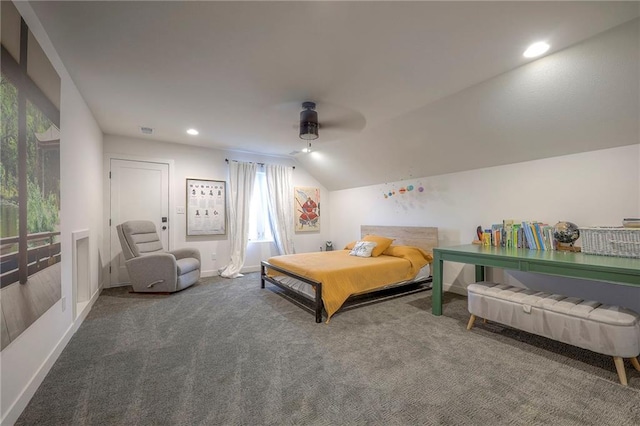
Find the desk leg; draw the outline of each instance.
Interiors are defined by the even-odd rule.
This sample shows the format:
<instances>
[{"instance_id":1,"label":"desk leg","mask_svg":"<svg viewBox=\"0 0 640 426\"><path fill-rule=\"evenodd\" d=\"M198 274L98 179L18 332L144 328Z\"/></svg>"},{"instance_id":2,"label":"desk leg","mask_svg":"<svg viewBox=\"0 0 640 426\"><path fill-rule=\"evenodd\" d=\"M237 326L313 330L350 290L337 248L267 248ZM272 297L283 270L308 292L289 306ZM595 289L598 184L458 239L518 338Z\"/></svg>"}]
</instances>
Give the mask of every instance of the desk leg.
<instances>
[{"instance_id":1,"label":"desk leg","mask_svg":"<svg viewBox=\"0 0 640 426\"><path fill-rule=\"evenodd\" d=\"M476 265L475 268L475 281L477 282L481 282L485 281L485 267L480 265Z\"/></svg>"},{"instance_id":2,"label":"desk leg","mask_svg":"<svg viewBox=\"0 0 640 426\"><path fill-rule=\"evenodd\" d=\"M443 261L440 254L434 251L433 270L432 293L432 314L436 316L442 316L443 283Z\"/></svg>"}]
</instances>

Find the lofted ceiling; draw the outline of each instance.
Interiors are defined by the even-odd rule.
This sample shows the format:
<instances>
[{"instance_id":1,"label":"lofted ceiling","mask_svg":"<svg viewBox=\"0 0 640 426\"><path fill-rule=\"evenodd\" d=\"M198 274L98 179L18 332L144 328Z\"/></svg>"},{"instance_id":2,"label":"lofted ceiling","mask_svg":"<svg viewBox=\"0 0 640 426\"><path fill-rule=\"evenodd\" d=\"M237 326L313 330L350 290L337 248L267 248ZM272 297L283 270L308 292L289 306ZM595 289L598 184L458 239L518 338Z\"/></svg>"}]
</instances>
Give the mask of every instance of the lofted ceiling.
<instances>
[{"instance_id":1,"label":"lofted ceiling","mask_svg":"<svg viewBox=\"0 0 640 426\"><path fill-rule=\"evenodd\" d=\"M309 2L152 2L44 1L30 3L104 133L294 158L330 190L341 189L638 143L638 2ZM312 143L312 154L299 153L307 145L298 138L297 123L302 101L316 101L320 124L320 138ZM527 45L538 40L548 40L552 50L536 61L521 56ZM153 127L153 136L141 135L140 126ZM607 92L600 109L594 107L593 96L600 98ZM196 137L185 134L191 126L201 132Z\"/></svg>"}]
</instances>

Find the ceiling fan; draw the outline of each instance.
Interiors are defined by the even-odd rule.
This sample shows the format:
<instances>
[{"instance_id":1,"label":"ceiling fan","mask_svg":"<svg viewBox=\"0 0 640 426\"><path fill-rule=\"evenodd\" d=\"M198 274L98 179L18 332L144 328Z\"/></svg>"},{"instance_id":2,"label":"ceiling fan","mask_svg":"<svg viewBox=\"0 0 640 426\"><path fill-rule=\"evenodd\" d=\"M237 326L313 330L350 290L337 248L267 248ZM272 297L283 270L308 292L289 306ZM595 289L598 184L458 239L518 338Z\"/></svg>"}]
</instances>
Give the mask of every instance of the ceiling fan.
<instances>
[{"instance_id":1,"label":"ceiling fan","mask_svg":"<svg viewBox=\"0 0 640 426\"><path fill-rule=\"evenodd\" d=\"M302 103L303 110L300 112L299 133L299 137L304 140L316 140L319 136L318 131L319 129L318 114L315 110L316 106L315 102L307 101Z\"/></svg>"},{"instance_id":2,"label":"ceiling fan","mask_svg":"<svg viewBox=\"0 0 640 426\"><path fill-rule=\"evenodd\" d=\"M320 130L327 131L326 135L329 140L338 139L348 133L355 133L360 131L364 128L366 121L363 115L356 111L350 109L329 104L321 104L323 115L330 117L321 122L319 121L316 102L310 101L306 101L302 103L302 109L298 126L299 130L299 138L309 142L305 152L309 152L311 147L311 140L315 140L319 138Z\"/></svg>"}]
</instances>

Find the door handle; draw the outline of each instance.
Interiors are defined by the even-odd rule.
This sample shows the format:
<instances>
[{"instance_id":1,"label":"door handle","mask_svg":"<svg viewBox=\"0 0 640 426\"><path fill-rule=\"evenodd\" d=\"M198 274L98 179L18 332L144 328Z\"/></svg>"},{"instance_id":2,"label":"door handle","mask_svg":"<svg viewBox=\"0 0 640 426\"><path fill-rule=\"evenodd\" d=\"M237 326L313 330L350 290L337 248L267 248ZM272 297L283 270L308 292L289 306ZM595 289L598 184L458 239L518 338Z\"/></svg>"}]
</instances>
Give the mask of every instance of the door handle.
<instances>
[{"instance_id":1,"label":"door handle","mask_svg":"<svg viewBox=\"0 0 640 426\"><path fill-rule=\"evenodd\" d=\"M162 226L162 230L166 230L167 228L167 226Z\"/></svg>"}]
</instances>

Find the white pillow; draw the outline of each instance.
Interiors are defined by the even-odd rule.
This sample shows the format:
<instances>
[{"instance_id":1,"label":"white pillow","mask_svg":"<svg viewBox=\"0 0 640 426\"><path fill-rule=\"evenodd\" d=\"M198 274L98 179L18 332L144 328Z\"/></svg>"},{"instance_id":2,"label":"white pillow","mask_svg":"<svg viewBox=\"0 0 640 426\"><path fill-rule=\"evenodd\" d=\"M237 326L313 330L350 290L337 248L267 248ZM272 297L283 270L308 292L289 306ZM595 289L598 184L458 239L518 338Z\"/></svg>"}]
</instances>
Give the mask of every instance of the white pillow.
<instances>
[{"instance_id":1,"label":"white pillow","mask_svg":"<svg viewBox=\"0 0 640 426\"><path fill-rule=\"evenodd\" d=\"M361 257L371 257L373 249L377 246L377 242L362 241L358 241L350 252L349 255Z\"/></svg>"}]
</instances>

